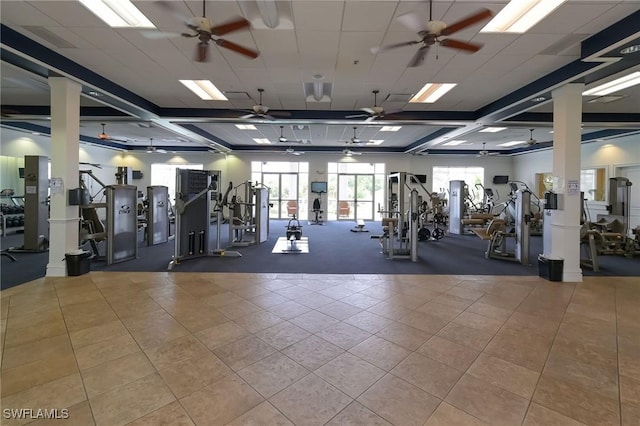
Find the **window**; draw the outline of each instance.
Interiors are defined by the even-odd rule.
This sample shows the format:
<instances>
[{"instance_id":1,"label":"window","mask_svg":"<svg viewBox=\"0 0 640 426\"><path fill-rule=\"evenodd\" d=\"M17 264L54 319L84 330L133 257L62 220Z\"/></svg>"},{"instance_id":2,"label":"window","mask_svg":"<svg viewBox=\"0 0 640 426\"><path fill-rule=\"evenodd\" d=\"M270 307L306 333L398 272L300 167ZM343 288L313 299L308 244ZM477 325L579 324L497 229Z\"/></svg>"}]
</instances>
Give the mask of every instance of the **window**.
<instances>
[{"instance_id":1,"label":"window","mask_svg":"<svg viewBox=\"0 0 640 426\"><path fill-rule=\"evenodd\" d=\"M605 201L605 194L606 190L605 186L606 178L606 170L603 168L598 168L594 169L582 169L580 175L580 189L584 194L584 199L591 201Z\"/></svg>"},{"instance_id":2,"label":"window","mask_svg":"<svg viewBox=\"0 0 640 426\"><path fill-rule=\"evenodd\" d=\"M151 186L164 186L168 187L169 196L173 204L175 200L176 169L188 169L203 170L203 164L169 164L160 163L151 165Z\"/></svg>"},{"instance_id":3,"label":"window","mask_svg":"<svg viewBox=\"0 0 640 426\"><path fill-rule=\"evenodd\" d=\"M469 194L475 203L481 203L483 199L483 195L481 191L475 191L475 184L480 184L484 185L484 167L433 167L433 183L432 190L435 192L448 194L449 186L449 182L453 180L464 180L469 189Z\"/></svg>"}]
</instances>

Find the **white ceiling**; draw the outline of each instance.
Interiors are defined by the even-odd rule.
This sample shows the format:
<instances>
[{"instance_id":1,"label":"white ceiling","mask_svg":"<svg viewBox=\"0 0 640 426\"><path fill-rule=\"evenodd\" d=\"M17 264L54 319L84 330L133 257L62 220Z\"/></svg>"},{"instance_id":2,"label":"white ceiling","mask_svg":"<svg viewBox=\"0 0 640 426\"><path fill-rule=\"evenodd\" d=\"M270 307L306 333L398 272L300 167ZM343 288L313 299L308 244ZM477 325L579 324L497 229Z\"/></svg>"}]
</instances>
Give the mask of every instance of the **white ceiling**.
<instances>
[{"instance_id":1,"label":"white ceiling","mask_svg":"<svg viewBox=\"0 0 640 426\"><path fill-rule=\"evenodd\" d=\"M429 149L480 149L483 142L490 149L502 149L496 144L529 136L529 128L548 141L551 122L512 123L500 134L477 133L473 118L454 115L474 112L580 58L580 42L639 10L638 0L570 0L525 34L480 34L481 23L454 34L451 38L485 44L480 51L472 55L433 45L422 67L406 68L417 47L409 46L372 55L369 48L417 39L415 34L396 20L399 15L413 11L428 21L428 2L376 0L276 1L281 24L275 28L266 28L254 1L207 1L207 17L217 24L240 15L252 21L252 30L231 33L223 37L261 52L254 60L212 45L209 63L199 63L192 60L197 40L185 38L149 39L138 29L111 29L77 1L1 1L1 23L161 108L178 108L180 113L144 121L153 127L140 127L141 120L134 118L114 120L112 116L82 116L81 135L96 137L105 121L108 134L132 146L145 146L152 137L160 145L184 146L223 142L231 149L258 147L253 138L273 139L273 149L284 149L288 145L276 142L282 125L286 138L311 140L305 148L344 148L355 127L358 138L384 140L379 148L410 150L415 142L460 126L469 126L466 145L454 147L429 144ZM49 91L46 79L2 61L1 101L3 105L49 106ZM178 33L187 30L176 14L188 17L201 15L202 1L171 1L175 14L153 1L133 1L161 32ZM377 100L388 112L444 113L442 119L432 117L402 120L399 132L381 132L381 123L343 118L375 103L372 90L380 90ZM485 7L497 14L508 1L433 0L433 18L450 24ZM585 98L584 111L592 113L639 113L640 85L622 92L624 98L610 103L590 104ZM209 79L222 91L231 92L229 101L202 101L180 84L178 79ZM455 88L434 104L408 104L406 100L427 82L458 83ZM235 111L222 118L217 110L248 110L258 102L258 88L264 88L263 103L277 114L278 110L294 111L290 118L240 120L247 111ZM306 100L304 86L319 74L332 86L328 103ZM25 117L7 110L6 120L28 120L46 126L43 117ZM83 98L82 106L110 104L110 98ZM253 122L258 130L238 130L233 124ZM551 102L546 102L529 112L552 112ZM600 123L586 127L586 133L608 127ZM171 121L182 125L167 129ZM404 101L384 101L390 96ZM29 57L29 52L18 52L18 56ZM3 50L16 51L3 43ZM638 128L640 122L626 124Z\"/></svg>"}]
</instances>

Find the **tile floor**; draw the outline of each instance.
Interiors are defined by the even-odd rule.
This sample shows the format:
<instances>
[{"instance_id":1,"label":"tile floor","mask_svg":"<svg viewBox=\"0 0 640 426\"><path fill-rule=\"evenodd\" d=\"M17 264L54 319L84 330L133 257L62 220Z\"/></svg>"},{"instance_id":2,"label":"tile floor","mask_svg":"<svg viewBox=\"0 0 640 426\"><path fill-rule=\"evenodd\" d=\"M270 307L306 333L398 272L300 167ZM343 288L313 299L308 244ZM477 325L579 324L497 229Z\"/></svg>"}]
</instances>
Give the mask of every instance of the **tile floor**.
<instances>
[{"instance_id":1,"label":"tile floor","mask_svg":"<svg viewBox=\"0 0 640 426\"><path fill-rule=\"evenodd\" d=\"M122 273L93 272L88 275L35 281L1 292L1 383L2 424L51 424L44 420L6 418L12 409L68 409L69 418L53 424L86 425L431 425L640 425L640 282L637 278L587 278L580 284L547 282L537 277L324 275L282 274ZM32 418L39 412L22 412Z\"/></svg>"}]
</instances>

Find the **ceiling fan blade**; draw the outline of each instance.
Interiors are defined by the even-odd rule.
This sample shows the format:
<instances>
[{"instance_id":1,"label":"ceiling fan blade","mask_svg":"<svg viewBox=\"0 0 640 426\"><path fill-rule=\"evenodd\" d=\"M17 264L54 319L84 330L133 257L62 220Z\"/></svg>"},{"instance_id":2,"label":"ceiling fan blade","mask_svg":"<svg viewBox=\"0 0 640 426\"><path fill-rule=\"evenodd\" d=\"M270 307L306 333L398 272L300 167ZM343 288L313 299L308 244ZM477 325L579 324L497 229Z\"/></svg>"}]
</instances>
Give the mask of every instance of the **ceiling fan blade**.
<instances>
[{"instance_id":1,"label":"ceiling fan blade","mask_svg":"<svg viewBox=\"0 0 640 426\"><path fill-rule=\"evenodd\" d=\"M373 108L369 107L364 107L366 108L359 108L363 111L364 111L369 114L375 114L375 110Z\"/></svg>"},{"instance_id":2,"label":"ceiling fan blade","mask_svg":"<svg viewBox=\"0 0 640 426\"><path fill-rule=\"evenodd\" d=\"M426 30L426 26L424 21L421 17L414 13L410 12L397 17L397 20L409 29L417 33Z\"/></svg>"},{"instance_id":3,"label":"ceiling fan blade","mask_svg":"<svg viewBox=\"0 0 640 426\"><path fill-rule=\"evenodd\" d=\"M450 35L465 28L475 24L490 17L494 15L490 10L485 8L472 15L446 27L445 29L441 31L441 35Z\"/></svg>"},{"instance_id":4,"label":"ceiling fan blade","mask_svg":"<svg viewBox=\"0 0 640 426\"><path fill-rule=\"evenodd\" d=\"M428 45L424 45L419 48L417 52L416 52L407 66L410 67L417 67L423 64L425 59L428 52L429 47Z\"/></svg>"},{"instance_id":5,"label":"ceiling fan blade","mask_svg":"<svg viewBox=\"0 0 640 426\"><path fill-rule=\"evenodd\" d=\"M231 50L243 55L254 59L258 57L259 53L250 49L244 47L237 44L224 39L217 39L215 41L217 45Z\"/></svg>"},{"instance_id":6,"label":"ceiling fan blade","mask_svg":"<svg viewBox=\"0 0 640 426\"><path fill-rule=\"evenodd\" d=\"M219 36L235 31L245 28L250 27L250 22L243 18L239 17L234 20L226 23L215 26L210 29L210 33L214 35Z\"/></svg>"},{"instance_id":7,"label":"ceiling fan blade","mask_svg":"<svg viewBox=\"0 0 640 426\"><path fill-rule=\"evenodd\" d=\"M420 41L409 41L407 42L403 42L384 46L380 46L371 48L370 50L372 54L375 54L393 49L401 47L408 46L420 43Z\"/></svg>"},{"instance_id":8,"label":"ceiling fan blade","mask_svg":"<svg viewBox=\"0 0 640 426\"><path fill-rule=\"evenodd\" d=\"M346 118L357 118L368 117L371 115L367 114L358 114L354 115L350 115L344 117Z\"/></svg>"},{"instance_id":9,"label":"ceiling fan blade","mask_svg":"<svg viewBox=\"0 0 640 426\"><path fill-rule=\"evenodd\" d=\"M453 39L445 39L440 42L440 46L457 49L473 53L477 52L483 46L480 44L465 42Z\"/></svg>"},{"instance_id":10,"label":"ceiling fan blade","mask_svg":"<svg viewBox=\"0 0 640 426\"><path fill-rule=\"evenodd\" d=\"M196 48L195 61L198 62L207 62L208 56L208 51L209 47L208 43L203 42L199 42Z\"/></svg>"}]
</instances>

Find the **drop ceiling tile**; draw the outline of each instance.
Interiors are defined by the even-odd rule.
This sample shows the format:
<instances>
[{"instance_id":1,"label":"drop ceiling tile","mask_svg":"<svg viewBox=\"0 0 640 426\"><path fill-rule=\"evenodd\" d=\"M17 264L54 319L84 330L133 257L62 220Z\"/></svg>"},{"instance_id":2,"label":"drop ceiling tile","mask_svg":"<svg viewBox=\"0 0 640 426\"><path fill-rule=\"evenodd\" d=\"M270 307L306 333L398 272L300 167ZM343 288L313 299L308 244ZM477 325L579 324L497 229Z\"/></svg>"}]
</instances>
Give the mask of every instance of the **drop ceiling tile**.
<instances>
[{"instance_id":1,"label":"drop ceiling tile","mask_svg":"<svg viewBox=\"0 0 640 426\"><path fill-rule=\"evenodd\" d=\"M551 14L530 29L527 33L534 34L565 34L575 32L580 28L587 24L592 20L594 16L599 16L610 10L613 4L609 1L596 0L589 2L589 12L585 13L584 3L577 3L567 2L563 4Z\"/></svg>"},{"instance_id":2,"label":"drop ceiling tile","mask_svg":"<svg viewBox=\"0 0 640 426\"><path fill-rule=\"evenodd\" d=\"M296 29L303 29L306 31L340 31L343 16L344 2L332 1L294 1L292 6Z\"/></svg>"},{"instance_id":3,"label":"drop ceiling tile","mask_svg":"<svg viewBox=\"0 0 640 426\"><path fill-rule=\"evenodd\" d=\"M345 2L345 8L343 26L343 31L385 31L391 22L390 17L394 13L396 6L396 2L356 1L354 2ZM366 9L366 13L362 12Z\"/></svg>"},{"instance_id":4,"label":"drop ceiling tile","mask_svg":"<svg viewBox=\"0 0 640 426\"><path fill-rule=\"evenodd\" d=\"M340 32L318 31L308 31L298 31L297 35L299 52L303 53L308 52L337 55L340 41Z\"/></svg>"},{"instance_id":5,"label":"drop ceiling tile","mask_svg":"<svg viewBox=\"0 0 640 426\"><path fill-rule=\"evenodd\" d=\"M41 11L38 6L47 6L40 4L30 4L33 2L17 1L2 1L0 4L0 10L2 17L2 23L8 25L35 26L53 27L61 24L51 17L45 12Z\"/></svg>"},{"instance_id":6,"label":"drop ceiling tile","mask_svg":"<svg viewBox=\"0 0 640 426\"><path fill-rule=\"evenodd\" d=\"M298 48L295 31L291 30L253 30L252 32L258 48L261 54L278 53L287 53L296 52Z\"/></svg>"}]
</instances>

